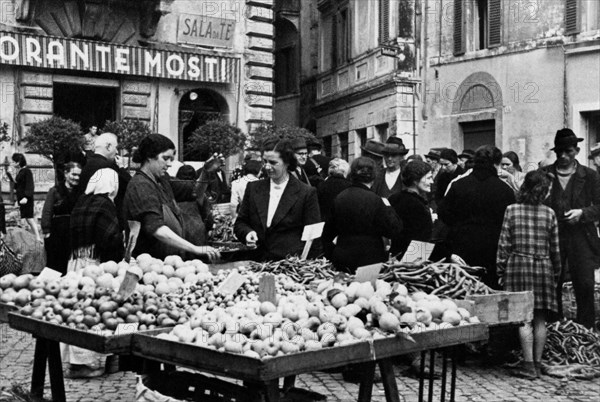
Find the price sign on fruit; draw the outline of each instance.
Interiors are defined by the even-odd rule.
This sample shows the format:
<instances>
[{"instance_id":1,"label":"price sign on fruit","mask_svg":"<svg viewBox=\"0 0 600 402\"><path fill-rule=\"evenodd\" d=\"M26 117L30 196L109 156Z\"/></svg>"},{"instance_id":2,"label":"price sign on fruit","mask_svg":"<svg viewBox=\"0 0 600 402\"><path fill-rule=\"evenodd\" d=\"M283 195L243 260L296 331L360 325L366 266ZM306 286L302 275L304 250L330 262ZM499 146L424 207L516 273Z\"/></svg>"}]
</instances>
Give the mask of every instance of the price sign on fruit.
<instances>
[{"instance_id":1,"label":"price sign on fruit","mask_svg":"<svg viewBox=\"0 0 600 402\"><path fill-rule=\"evenodd\" d=\"M324 226L324 222L314 224L305 226L303 232L301 240L306 242L305 246L302 253L301 258L304 261L307 257L311 247L314 240L321 237L323 230Z\"/></svg>"},{"instance_id":2,"label":"price sign on fruit","mask_svg":"<svg viewBox=\"0 0 600 402\"><path fill-rule=\"evenodd\" d=\"M360 283L367 282L371 282L374 286L377 279L382 268L382 264L378 263L357 268L355 276L355 281Z\"/></svg>"},{"instance_id":3,"label":"price sign on fruit","mask_svg":"<svg viewBox=\"0 0 600 402\"><path fill-rule=\"evenodd\" d=\"M236 293L239 288L246 282L246 277L240 274L235 270L230 273L230 274L222 283L216 291L217 293L222 294L228 294L232 295Z\"/></svg>"},{"instance_id":4,"label":"price sign on fruit","mask_svg":"<svg viewBox=\"0 0 600 402\"><path fill-rule=\"evenodd\" d=\"M276 296L275 277L271 274L265 274L261 276L259 284L259 301L263 302L267 301L271 302L275 304L276 302Z\"/></svg>"},{"instance_id":5,"label":"price sign on fruit","mask_svg":"<svg viewBox=\"0 0 600 402\"><path fill-rule=\"evenodd\" d=\"M60 279L62 275L61 273L57 271L47 267L45 267L40 273L37 278L47 283L55 281L56 281Z\"/></svg>"}]
</instances>

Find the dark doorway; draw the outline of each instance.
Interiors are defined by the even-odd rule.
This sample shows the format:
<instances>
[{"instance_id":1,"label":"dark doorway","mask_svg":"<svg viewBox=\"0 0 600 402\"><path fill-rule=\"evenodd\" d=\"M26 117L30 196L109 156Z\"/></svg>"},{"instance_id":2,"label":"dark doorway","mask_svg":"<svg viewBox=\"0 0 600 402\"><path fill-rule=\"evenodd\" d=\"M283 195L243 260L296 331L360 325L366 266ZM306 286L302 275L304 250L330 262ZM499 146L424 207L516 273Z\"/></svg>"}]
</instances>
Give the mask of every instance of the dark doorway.
<instances>
[{"instance_id":1,"label":"dark doorway","mask_svg":"<svg viewBox=\"0 0 600 402\"><path fill-rule=\"evenodd\" d=\"M116 112L118 92L118 88L81 85L75 85L59 83L55 83L53 88L54 104L54 114L64 118L70 119L81 124L83 130L86 131L90 126L94 125L101 128L107 120L116 120Z\"/></svg>"},{"instance_id":2,"label":"dark doorway","mask_svg":"<svg viewBox=\"0 0 600 402\"><path fill-rule=\"evenodd\" d=\"M194 158L187 154L186 149L186 145L195 131L209 121L214 120L227 120L228 114L227 106L225 100L219 95L207 90L195 90L184 95L180 102L179 107L180 145L183 150L183 156L186 161L205 161L210 155L204 155L199 158Z\"/></svg>"},{"instance_id":3,"label":"dark doorway","mask_svg":"<svg viewBox=\"0 0 600 402\"><path fill-rule=\"evenodd\" d=\"M484 121L469 122L460 124L463 132L463 149L470 149L475 150L479 147L485 145L491 145L495 146L496 142L495 120L482 120Z\"/></svg>"}]
</instances>

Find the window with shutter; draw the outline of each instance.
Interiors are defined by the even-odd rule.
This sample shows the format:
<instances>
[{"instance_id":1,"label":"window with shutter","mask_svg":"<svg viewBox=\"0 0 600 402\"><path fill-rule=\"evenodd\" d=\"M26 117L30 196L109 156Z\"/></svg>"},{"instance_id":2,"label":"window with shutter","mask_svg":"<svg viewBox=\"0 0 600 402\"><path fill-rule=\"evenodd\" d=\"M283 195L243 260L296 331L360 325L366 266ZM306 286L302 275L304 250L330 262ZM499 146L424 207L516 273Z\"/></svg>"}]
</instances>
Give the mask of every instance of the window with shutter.
<instances>
[{"instance_id":1,"label":"window with shutter","mask_svg":"<svg viewBox=\"0 0 600 402\"><path fill-rule=\"evenodd\" d=\"M580 32L579 4L578 5L579 0L566 0L565 22L566 32L567 35L575 34Z\"/></svg>"},{"instance_id":2,"label":"window with shutter","mask_svg":"<svg viewBox=\"0 0 600 402\"><path fill-rule=\"evenodd\" d=\"M379 43L383 43L387 42L390 38L389 19L390 21L390 0L380 0L379 3Z\"/></svg>"},{"instance_id":3,"label":"window with shutter","mask_svg":"<svg viewBox=\"0 0 600 402\"><path fill-rule=\"evenodd\" d=\"M502 8L501 6L502 0L488 0L488 47L496 47L501 45L502 35Z\"/></svg>"},{"instance_id":4,"label":"window with shutter","mask_svg":"<svg viewBox=\"0 0 600 402\"><path fill-rule=\"evenodd\" d=\"M454 0L454 55L460 55L465 53L466 44L465 31L464 1L465 0Z\"/></svg>"}]
</instances>

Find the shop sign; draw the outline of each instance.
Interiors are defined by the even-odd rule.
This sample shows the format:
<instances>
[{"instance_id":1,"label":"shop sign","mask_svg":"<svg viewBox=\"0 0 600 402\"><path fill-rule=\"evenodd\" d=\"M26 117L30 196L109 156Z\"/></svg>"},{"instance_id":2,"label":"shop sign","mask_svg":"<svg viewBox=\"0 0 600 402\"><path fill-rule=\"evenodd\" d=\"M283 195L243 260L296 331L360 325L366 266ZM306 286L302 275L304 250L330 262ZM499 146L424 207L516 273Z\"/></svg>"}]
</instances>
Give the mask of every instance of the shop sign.
<instances>
[{"instance_id":1,"label":"shop sign","mask_svg":"<svg viewBox=\"0 0 600 402\"><path fill-rule=\"evenodd\" d=\"M0 64L16 65L30 67L121 74L205 82L228 83L239 81L239 58L184 52L176 52L100 42L7 32L0 31Z\"/></svg>"},{"instance_id":2,"label":"shop sign","mask_svg":"<svg viewBox=\"0 0 600 402\"><path fill-rule=\"evenodd\" d=\"M179 43L191 44L204 46L217 47L232 48L236 22L235 20L211 17L199 15L184 14L180 14L178 22L177 41Z\"/></svg>"}]
</instances>

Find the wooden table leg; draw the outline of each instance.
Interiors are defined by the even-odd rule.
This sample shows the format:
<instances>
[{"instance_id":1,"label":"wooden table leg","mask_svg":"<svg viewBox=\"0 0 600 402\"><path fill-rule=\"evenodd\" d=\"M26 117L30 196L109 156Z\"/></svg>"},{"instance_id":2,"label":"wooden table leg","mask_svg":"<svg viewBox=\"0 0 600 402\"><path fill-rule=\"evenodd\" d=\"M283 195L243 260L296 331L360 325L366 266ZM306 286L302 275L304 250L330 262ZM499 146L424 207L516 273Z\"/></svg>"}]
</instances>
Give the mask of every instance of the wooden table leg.
<instances>
[{"instance_id":1,"label":"wooden table leg","mask_svg":"<svg viewBox=\"0 0 600 402\"><path fill-rule=\"evenodd\" d=\"M289 376L284 378L283 388L283 392L285 393L292 389L295 385L296 376Z\"/></svg>"},{"instance_id":2,"label":"wooden table leg","mask_svg":"<svg viewBox=\"0 0 600 402\"><path fill-rule=\"evenodd\" d=\"M31 384L31 393L33 397L43 397L45 379L46 365L48 355L48 351L46 341L36 337L36 342L34 356Z\"/></svg>"},{"instance_id":3,"label":"wooden table leg","mask_svg":"<svg viewBox=\"0 0 600 402\"><path fill-rule=\"evenodd\" d=\"M48 355L48 365L51 387L53 402L65 402L66 400L61 357L59 343L55 341L46 340Z\"/></svg>"},{"instance_id":4,"label":"wooden table leg","mask_svg":"<svg viewBox=\"0 0 600 402\"><path fill-rule=\"evenodd\" d=\"M367 402L371 401L374 379L376 363L374 362L369 362L361 365L360 369L362 374L361 379L359 391L358 402Z\"/></svg>"},{"instance_id":5,"label":"wooden table leg","mask_svg":"<svg viewBox=\"0 0 600 402\"><path fill-rule=\"evenodd\" d=\"M279 379L275 379L275 380L268 381L263 383L263 389L265 396L265 402L278 402L280 398L279 397Z\"/></svg>"},{"instance_id":6,"label":"wooden table leg","mask_svg":"<svg viewBox=\"0 0 600 402\"><path fill-rule=\"evenodd\" d=\"M388 402L400 402L399 393L394 373L393 363L392 363L391 359L383 359L378 362L385 392L386 400Z\"/></svg>"}]
</instances>

